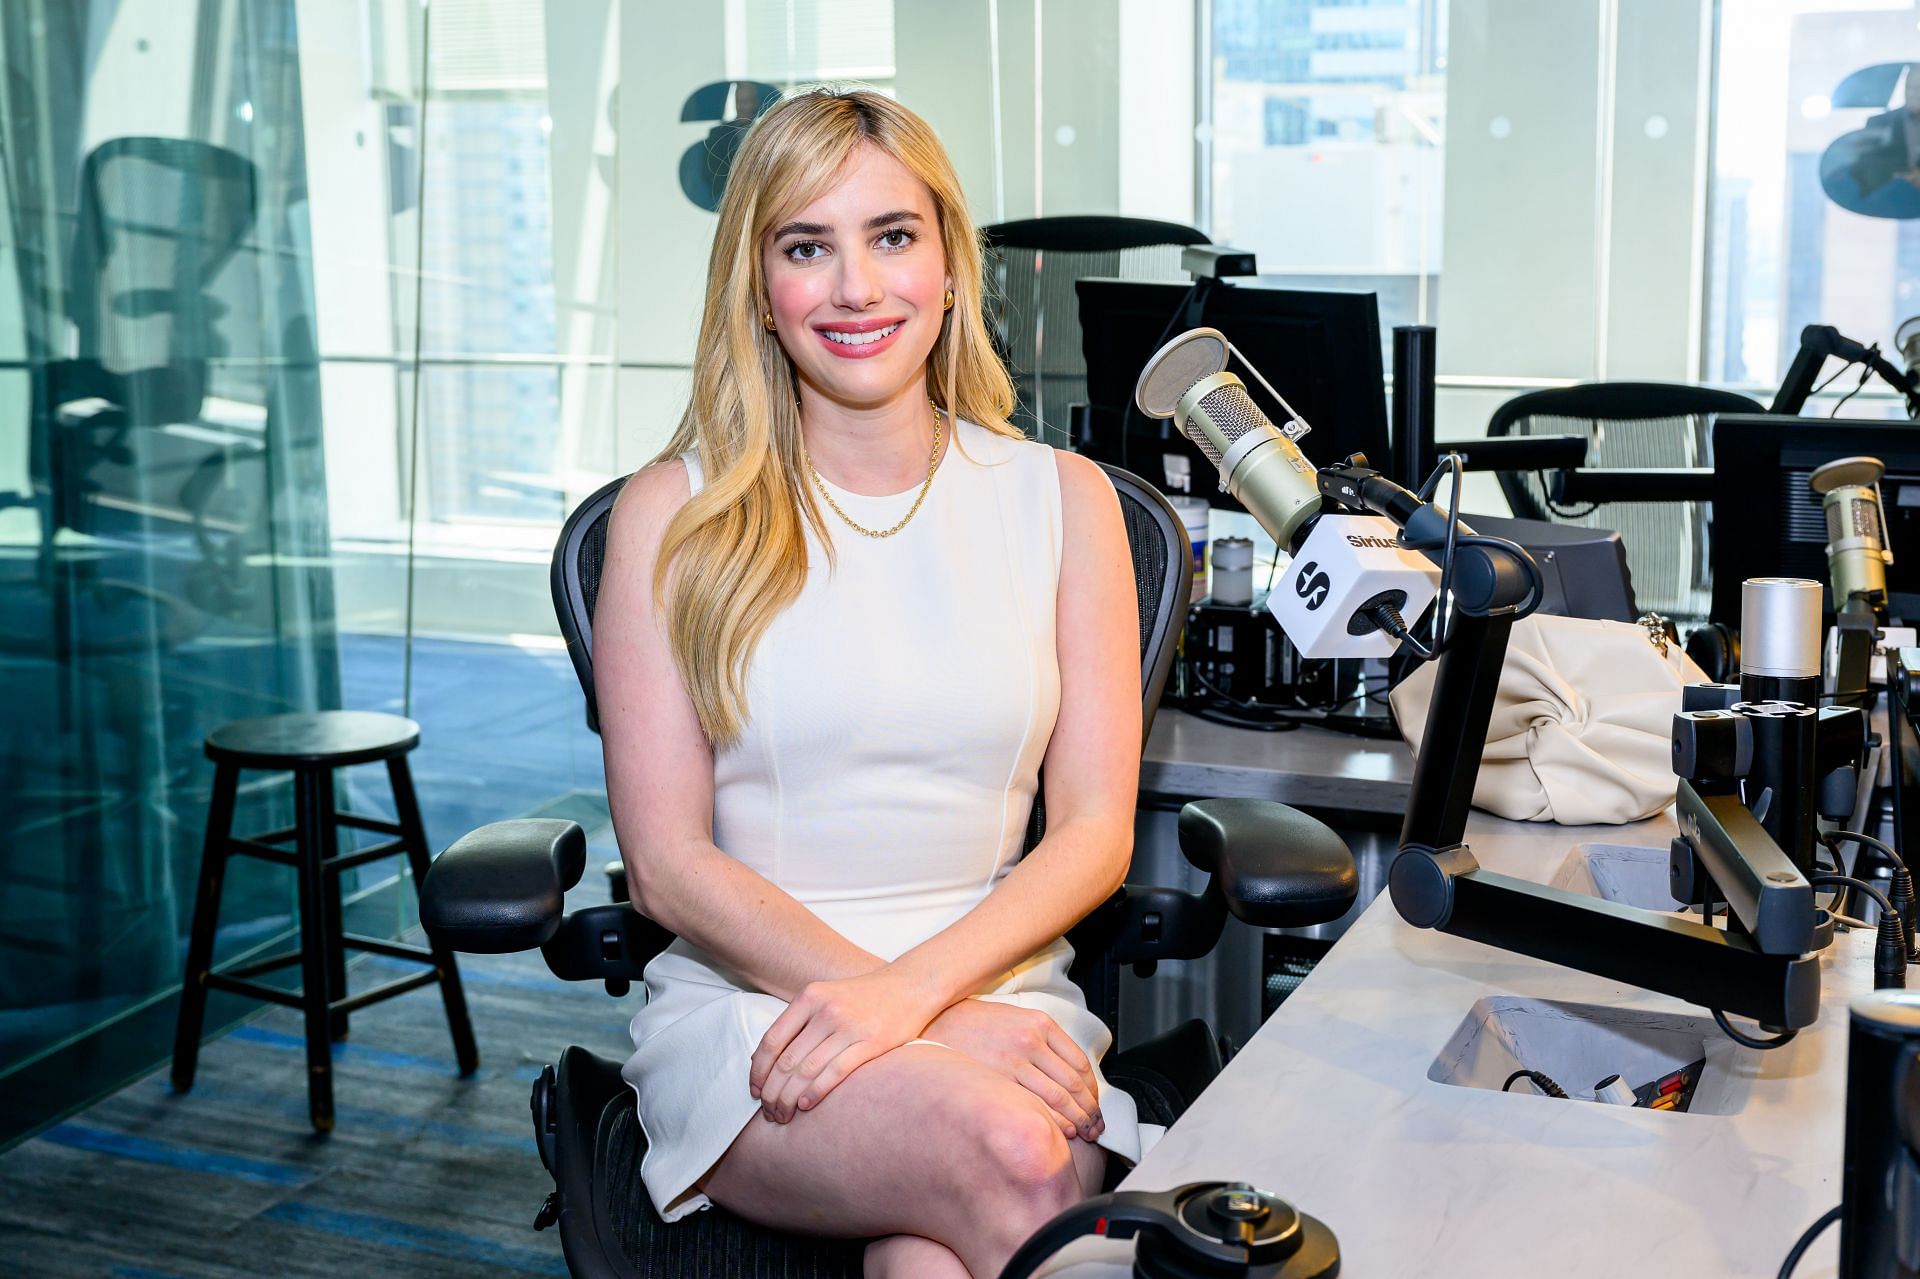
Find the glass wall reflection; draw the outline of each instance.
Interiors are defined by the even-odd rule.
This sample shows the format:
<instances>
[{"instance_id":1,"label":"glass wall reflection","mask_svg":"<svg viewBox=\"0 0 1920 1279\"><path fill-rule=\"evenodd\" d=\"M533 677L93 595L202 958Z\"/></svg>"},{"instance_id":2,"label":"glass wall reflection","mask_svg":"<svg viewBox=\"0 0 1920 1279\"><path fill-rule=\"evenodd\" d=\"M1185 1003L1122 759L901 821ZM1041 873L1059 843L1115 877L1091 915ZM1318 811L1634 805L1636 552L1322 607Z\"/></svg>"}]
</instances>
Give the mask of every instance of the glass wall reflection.
<instances>
[{"instance_id":1,"label":"glass wall reflection","mask_svg":"<svg viewBox=\"0 0 1920 1279\"><path fill-rule=\"evenodd\" d=\"M193 76L160 7L23 0L0 9L6 76L0 107L4 178L0 183L0 359L9 373L0 398L0 557L0 792L0 878L0 1069L16 1065L176 987L210 778L200 747L207 730L234 717L339 704L340 681L310 257L301 88L291 5L234 5L203 52L223 68L218 78ZM293 886L272 868L248 862L229 878L220 953L231 956L287 930ZM270 778L242 793L243 822L285 825L287 786Z\"/></svg>"}]
</instances>

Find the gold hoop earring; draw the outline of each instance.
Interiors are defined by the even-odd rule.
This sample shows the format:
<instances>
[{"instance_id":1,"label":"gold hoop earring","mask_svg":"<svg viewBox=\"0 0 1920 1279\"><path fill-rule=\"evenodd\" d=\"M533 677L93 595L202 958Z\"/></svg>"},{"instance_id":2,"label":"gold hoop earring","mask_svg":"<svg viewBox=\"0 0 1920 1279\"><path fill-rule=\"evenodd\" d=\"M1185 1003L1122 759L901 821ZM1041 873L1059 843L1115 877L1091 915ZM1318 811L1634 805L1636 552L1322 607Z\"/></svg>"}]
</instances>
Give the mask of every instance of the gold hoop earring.
<instances>
[{"instance_id":1,"label":"gold hoop earring","mask_svg":"<svg viewBox=\"0 0 1920 1279\"><path fill-rule=\"evenodd\" d=\"M776 332L776 324L770 310L763 315L763 325L767 332Z\"/></svg>"},{"instance_id":2,"label":"gold hoop earring","mask_svg":"<svg viewBox=\"0 0 1920 1279\"><path fill-rule=\"evenodd\" d=\"M947 310L951 310L955 301L955 295L953 289L947 289L944 296L943 309Z\"/></svg>"}]
</instances>

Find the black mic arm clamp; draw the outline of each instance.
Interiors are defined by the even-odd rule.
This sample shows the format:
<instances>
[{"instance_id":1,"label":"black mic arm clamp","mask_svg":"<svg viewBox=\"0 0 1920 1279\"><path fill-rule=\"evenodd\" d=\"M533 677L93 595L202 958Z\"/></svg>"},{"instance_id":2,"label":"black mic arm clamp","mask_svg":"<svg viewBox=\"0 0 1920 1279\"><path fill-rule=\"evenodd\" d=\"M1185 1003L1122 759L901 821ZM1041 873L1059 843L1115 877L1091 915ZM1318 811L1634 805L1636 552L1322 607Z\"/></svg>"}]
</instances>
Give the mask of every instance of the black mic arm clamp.
<instances>
[{"instance_id":1,"label":"black mic arm clamp","mask_svg":"<svg viewBox=\"0 0 1920 1279\"><path fill-rule=\"evenodd\" d=\"M1450 523L1453 535L1453 567L1445 584L1453 609L1472 618L1505 615L1515 620L1532 612L1541 600L1539 569L1526 549L1506 539L1484 536L1367 465L1364 454L1354 454L1339 464L1320 469L1316 477L1323 502L1388 518L1401 529L1401 542L1446 568Z\"/></svg>"}]
</instances>

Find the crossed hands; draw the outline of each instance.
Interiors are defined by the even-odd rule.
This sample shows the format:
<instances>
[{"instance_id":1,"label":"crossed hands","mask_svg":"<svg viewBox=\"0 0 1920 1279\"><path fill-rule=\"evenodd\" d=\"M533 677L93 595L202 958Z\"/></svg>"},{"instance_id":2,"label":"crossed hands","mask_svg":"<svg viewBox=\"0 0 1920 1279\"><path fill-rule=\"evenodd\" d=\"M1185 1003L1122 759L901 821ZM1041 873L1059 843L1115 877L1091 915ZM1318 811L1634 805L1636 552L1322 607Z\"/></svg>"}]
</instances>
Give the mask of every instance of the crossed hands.
<instances>
[{"instance_id":1,"label":"crossed hands","mask_svg":"<svg viewBox=\"0 0 1920 1279\"><path fill-rule=\"evenodd\" d=\"M1104 1131L1091 1063L1073 1040L1045 1013L987 1000L964 999L928 1019L924 999L902 978L884 968L855 978L809 983L767 1031L750 1061L750 1088L768 1119L786 1124L800 1111L810 1110L858 1067L922 1035L947 1045L1028 1089L1049 1107L1066 1136L1093 1141Z\"/></svg>"}]
</instances>

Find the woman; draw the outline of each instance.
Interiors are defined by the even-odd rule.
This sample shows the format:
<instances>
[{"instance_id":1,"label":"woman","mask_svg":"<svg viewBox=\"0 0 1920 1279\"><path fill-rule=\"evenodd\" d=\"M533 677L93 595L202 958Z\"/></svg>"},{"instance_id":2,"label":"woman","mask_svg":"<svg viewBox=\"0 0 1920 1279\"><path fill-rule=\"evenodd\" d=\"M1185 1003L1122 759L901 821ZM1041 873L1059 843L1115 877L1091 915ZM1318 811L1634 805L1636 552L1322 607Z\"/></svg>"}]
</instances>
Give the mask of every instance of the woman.
<instances>
[{"instance_id":1,"label":"woman","mask_svg":"<svg viewBox=\"0 0 1920 1279\"><path fill-rule=\"evenodd\" d=\"M1038 1224L1099 1187L1108 1150L1135 1160L1141 1140L1130 1097L1105 1085L1095 1064L1110 1038L1068 979L1064 932L1118 886L1129 860L1140 741L1135 588L1117 497L1097 466L1024 439L1006 420L1014 399L981 318L982 253L952 166L926 122L878 94L811 92L777 104L742 142L721 207L686 416L660 457L627 483L612 522L597 617L596 678L613 816L636 905L680 938L649 966L627 1074L650 1145L641 1175L667 1220L714 1202L774 1228L869 1238L868 1274L984 1279ZM1047 835L1023 860L1023 836L1044 761Z\"/></svg>"}]
</instances>

